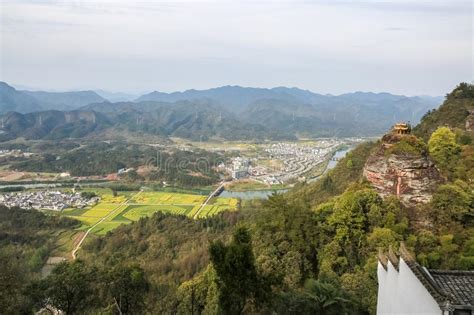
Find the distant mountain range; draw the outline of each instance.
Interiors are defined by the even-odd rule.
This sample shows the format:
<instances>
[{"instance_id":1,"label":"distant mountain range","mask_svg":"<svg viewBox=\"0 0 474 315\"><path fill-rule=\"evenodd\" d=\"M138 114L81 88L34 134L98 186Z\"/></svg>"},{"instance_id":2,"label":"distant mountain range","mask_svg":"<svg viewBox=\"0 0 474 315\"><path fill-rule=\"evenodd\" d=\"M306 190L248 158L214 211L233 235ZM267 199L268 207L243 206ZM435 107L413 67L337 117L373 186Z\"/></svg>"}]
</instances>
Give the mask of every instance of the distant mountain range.
<instances>
[{"instance_id":1,"label":"distant mountain range","mask_svg":"<svg viewBox=\"0 0 474 315\"><path fill-rule=\"evenodd\" d=\"M46 110L74 110L91 103L108 101L93 91L61 92L27 91L23 91L17 90L4 82L0 82L0 114L12 111L24 113L36 112Z\"/></svg>"},{"instance_id":2,"label":"distant mountain range","mask_svg":"<svg viewBox=\"0 0 474 315\"><path fill-rule=\"evenodd\" d=\"M110 102L121 102L132 101L138 98L140 96L138 95L120 92L111 92L103 90L96 90L93 92L95 92L102 97Z\"/></svg>"},{"instance_id":3,"label":"distant mountain range","mask_svg":"<svg viewBox=\"0 0 474 315\"><path fill-rule=\"evenodd\" d=\"M170 93L154 92L140 96L133 101L119 102L110 102L123 99L131 99L132 95L99 91L100 95L93 91L63 92L64 93L20 91L0 81L0 99L1 129L0 140L5 140L17 137L58 139L72 137L85 137L112 128L141 133L180 137L198 140L216 138L232 140L245 139L293 139L298 137L369 136L381 134L397 121L403 120L417 123L428 110L435 108L443 101L441 97L416 96L410 97L385 93L356 92L336 96L317 94L306 90L282 87L268 89L227 86L205 90L192 90Z\"/></svg>"}]
</instances>

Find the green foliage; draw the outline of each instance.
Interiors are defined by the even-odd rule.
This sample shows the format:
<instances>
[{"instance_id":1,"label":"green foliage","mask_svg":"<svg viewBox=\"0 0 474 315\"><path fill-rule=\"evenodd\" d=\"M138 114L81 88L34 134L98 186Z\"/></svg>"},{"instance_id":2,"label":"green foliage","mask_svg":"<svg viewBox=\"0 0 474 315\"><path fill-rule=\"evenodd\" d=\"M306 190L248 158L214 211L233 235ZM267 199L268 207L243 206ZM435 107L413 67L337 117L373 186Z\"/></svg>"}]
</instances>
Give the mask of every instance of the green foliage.
<instances>
[{"instance_id":1,"label":"green foliage","mask_svg":"<svg viewBox=\"0 0 474 315\"><path fill-rule=\"evenodd\" d=\"M362 144L340 161L334 169L314 183L297 185L295 189L283 195L275 194L266 201L244 201L240 213L222 213L212 218L192 220L183 216L173 216L157 213L151 217L120 227L103 237L91 236L83 246L81 257L87 262L81 275L96 274L96 285L76 292L94 292L102 301L89 300L89 309L82 311L93 313L113 313L117 311L116 299L125 296L136 304L128 307L129 312L195 314L237 313L284 314L375 314L377 287L376 272L378 248L396 247L402 239L421 265L431 268L472 270L474 266L473 194L472 187L474 152L471 133L463 131L464 118L472 102L472 87L462 84L447 100L441 108L427 115L414 132L427 141L435 129L448 124L453 130L440 129L429 143L429 150L437 165L448 173L448 180L437 188L430 203L407 209L394 197L381 197L361 178L363 166L376 144ZM29 276L43 258L44 233L46 219L30 214L9 215L0 211L0 235L7 238L0 238L0 263L5 264L5 272L0 271L0 280L6 279L7 283L0 283L0 291L8 293L0 297L0 306L15 311L22 309L31 310L31 299L23 294L24 273ZM407 136L393 149L395 153L423 154L426 150L423 142L415 137ZM29 223L37 233L28 234L24 227ZM84 288L79 280L73 278L79 289ZM37 290L32 286L31 292L41 293L47 289ZM235 234L231 242L226 243L233 230ZM156 170L156 180L164 176ZM47 160L55 164L54 155ZM59 224L53 220L47 224ZM134 266L138 261L140 268Z\"/></svg>"},{"instance_id":2,"label":"green foliage","mask_svg":"<svg viewBox=\"0 0 474 315\"><path fill-rule=\"evenodd\" d=\"M459 180L451 184L441 185L433 196L432 203L431 201L433 219L439 226L446 226L450 224L450 222L458 222L467 227L472 225L474 217L474 194L471 188L465 183Z\"/></svg>"},{"instance_id":3,"label":"green foliage","mask_svg":"<svg viewBox=\"0 0 474 315\"><path fill-rule=\"evenodd\" d=\"M150 146L138 145L131 145L123 143L115 143L96 142L86 144L74 150L57 153L51 150L43 151L39 155L13 162L11 166L14 169L37 172L70 172L72 176L85 176L115 174L122 168L137 168L141 166L147 166L145 173L140 175L134 170L125 173L120 177L127 182L145 181L158 182L165 181L169 184L184 187L205 186L215 184L219 179L219 174L212 168L223 161L223 157L215 153L202 150L190 151L177 150L171 151L166 150L158 151Z\"/></svg>"},{"instance_id":4,"label":"green foliage","mask_svg":"<svg viewBox=\"0 0 474 315\"><path fill-rule=\"evenodd\" d=\"M439 169L443 171L446 174L451 177L455 167L460 157L461 148L456 142L456 135L449 128L445 127L440 127L432 134L428 143L429 151L430 155L436 163Z\"/></svg>"},{"instance_id":5,"label":"green foliage","mask_svg":"<svg viewBox=\"0 0 474 315\"><path fill-rule=\"evenodd\" d=\"M407 213L397 200L390 199L383 201L375 191L363 185L353 185L342 195L311 209L291 195L274 195L263 205L264 209L255 214L256 218L253 228L254 234L254 246L258 267L264 274L274 276L274 287L284 292L275 303L277 310L292 309L304 314L315 312L307 298L294 292L303 289L305 281L312 278L343 284L346 292L351 298L352 308L355 314L375 310L377 284L375 278L374 258L379 247L398 244L407 234ZM356 284L363 281L360 287Z\"/></svg>"},{"instance_id":6,"label":"green foliage","mask_svg":"<svg viewBox=\"0 0 474 315\"><path fill-rule=\"evenodd\" d=\"M30 313L33 307L32 302L27 294L26 289L27 285L34 279L39 276L39 272L44 264L47 258L55 248L56 236L65 230L77 227L79 222L71 219L54 216L48 216L36 210L26 210L18 208L10 208L0 205L0 267L0 293L0 308L4 314L26 314Z\"/></svg>"},{"instance_id":7,"label":"green foliage","mask_svg":"<svg viewBox=\"0 0 474 315\"><path fill-rule=\"evenodd\" d=\"M31 275L22 258L22 254L15 248L2 246L0 249L0 293L0 310L2 310L2 314L28 314L32 306L30 301L24 293L24 286L28 282Z\"/></svg>"},{"instance_id":8,"label":"green foliage","mask_svg":"<svg viewBox=\"0 0 474 315\"><path fill-rule=\"evenodd\" d=\"M83 191L80 193L81 197L89 199L91 199L98 196L97 195L95 192L89 191Z\"/></svg>"},{"instance_id":9,"label":"green foliage","mask_svg":"<svg viewBox=\"0 0 474 315\"><path fill-rule=\"evenodd\" d=\"M363 313L375 314L376 310L377 294L376 265L375 258L371 258L374 263L368 263L364 269L360 268L355 268L354 272L344 273L340 278L340 280L342 289L346 291L352 301L351 313L354 314L365 314Z\"/></svg>"},{"instance_id":10,"label":"green foliage","mask_svg":"<svg viewBox=\"0 0 474 315\"><path fill-rule=\"evenodd\" d=\"M145 306L144 301L149 288L149 283L143 270L136 265L128 266L117 264L110 268L99 269L91 266L80 260L76 260L72 262L63 262L57 265L48 277L31 282L25 290L31 302L35 309L50 308L61 310L66 314L102 313L115 314L118 310L119 314L142 314Z\"/></svg>"},{"instance_id":11,"label":"green foliage","mask_svg":"<svg viewBox=\"0 0 474 315\"><path fill-rule=\"evenodd\" d=\"M415 136L411 135L404 136L398 141L390 148L386 151L386 155L394 154L419 156L427 154L427 147L425 143L420 139Z\"/></svg>"},{"instance_id":12,"label":"green foliage","mask_svg":"<svg viewBox=\"0 0 474 315\"><path fill-rule=\"evenodd\" d=\"M217 286L219 293L218 299L220 312L227 314L241 314L246 306L247 303L251 298L257 307L266 302L265 298L270 287L265 287L265 280L258 275L252 249L250 233L246 228L240 227L234 232L232 242L226 245L220 241L213 242L209 249L212 264L216 272L217 280Z\"/></svg>"},{"instance_id":13,"label":"green foliage","mask_svg":"<svg viewBox=\"0 0 474 315\"><path fill-rule=\"evenodd\" d=\"M18 208L10 208L0 205L0 248L8 248L13 247L17 253L16 257L25 262L25 267L29 272L34 273L39 272L50 254L55 247L55 233L68 229L76 228L80 222L69 218L57 216L48 216L36 210L26 210Z\"/></svg>"},{"instance_id":14,"label":"green foliage","mask_svg":"<svg viewBox=\"0 0 474 315\"><path fill-rule=\"evenodd\" d=\"M334 314L349 314L348 309L350 302L347 298L345 293L338 287L331 283L327 283L319 281L312 279L308 279L305 283L304 288L305 293L307 294L311 302L313 302L315 307L315 313L320 314L325 314L329 315Z\"/></svg>"},{"instance_id":15,"label":"green foliage","mask_svg":"<svg viewBox=\"0 0 474 315\"><path fill-rule=\"evenodd\" d=\"M375 227L373 231L368 235L367 240L368 250L373 252L380 248L388 248L391 246L396 249L400 241L400 236L394 231L392 229L380 227Z\"/></svg>"},{"instance_id":16,"label":"green foliage","mask_svg":"<svg viewBox=\"0 0 474 315\"><path fill-rule=\"evenodd\" d=\"M462 180L466 182L470 182L474 176L474 144L467 145L462 145L461 150L460 158L455 168L455 173L453 177Z\"/></svg>"},{"instance_id":17,"label":"green foliage","mask_svg":"<svg viewBox=\"0 0 474 315\"><path fill-rule=\"evenodd\" d=\"M178 314L217 314L219 310L219 302L218 300L219 294L216 281L217 280L215 271L210 264L203 273L186 282L182 283L178 289L178 294L177 292L179 303L178 310Z\"/></svg>"},{"instance_id":18,"label":"green foliage","mask_svg":"<svg viewBox=\"0 0 474 315\"><path fill-rule=\"evenodd\" d=\"M106 293L108 295L107 300L114 304L112 307L117 307L120 311L121 314L142 314L145 307L145 296L149 289L149 283L142 268L136 265L130 267L121 265L117 265L112 269L107 271L104 277L104 283L105 287L103 289Z\"/></svg>"},{"instance_id":19,"label":"green foliage","mask_svg":"<svg viewBox=\"0 0 474 315\"><path fill-rule=\"evenodd\" d=\"M23 186L19 186L15 187L11 186L13 187L8 187L0 188L0 192L13 192L24 191L26 188Z\"/></svg>"},{"instance_id":20,"label":"green foliage","mask_svg":"<svg viewBox=\"0 0 474 315\"><path fill-rule=\"evenodd\" d=\"M58 216L48 216L43 213L36 210L29 210L18 208L9 208L3 205L0 205L0 235L2 236L0 239L0 244L3 244L11 242L22 242L35 241L35 233L44 230L51 230L65 228L71 228L78 225L77 221L69 218ZM37 244L41 244L43 240L39 239Z\"/></svg>"},{"instance_id":21,"label":"green foliage","mask_svg":"<svg viewBox=\"0 0 474 315\"><path fill-rule=\"evenodd\" d=\"M445 96L449 99L451 99L474 98L474 85L468 83L462 82L450 93Z\"/></svg>"},{"instance_id":22,"label":"green foliage","mask_svg":"<svg viewBox=\"0 0 474 315\"><path fill-rule=\"evenodd\" d=\"M460 255L457 263L458 263L457 267L460 269L467 270L473 270L474 268L474 237L472 237L465 242Z\"/></svg>"},{"instance_id":23,"label":"green foliage","mask_svg":"<svg viewBox=\"0 0 474 315\"><path fill-rule=\"evenodd\" d=\"M81 256L87 263L96 265L104 269L108 269L120 264L131 265L138 263L148 277L149 285L149 292L145 296L146 310L155 313L174 313L181 309L189 309L189 296L183 294L183 288L179 289L180 285L189 281L203 272L209 264L208 240L217 240L229 235L239 216L238 212L225 212L209 218L194 220L185 216L172 215L156 212L153 216L141 219L127 225L122 225L111 232L102 237L93 237L84 243ZM205 300L211 299L210 295ZM211 308L210 304L207 308Z\"/></svg>"},{"instance_id":24,"label":"green foliage","mask_svg":"<svg viewBox=\"0 0 474 315\"><path fill-rule=\"evenodd\" d=\"M123 183L113 183L115 184L110 184L106 186L108 188L112 190L112 194L115 190L115 192L122 191L139 191L141 187L141 185L137 184L133 184L127 183L129 184Z\"/></svg>"},{"instance_id":25,"label":"green foliage","mask_svg":"<svg viewBox=\"0 0 474 315\"><path fill-rule=\"evenodd\" d=\"M438 128L444 126L448 126L451 128L456 128L464 130L466 118L469 116L469 110L474 110L474 103L472 94L473 84L461 83L458 87L448 94L446 99L442 105L438 109L430 111L422 117L421 122L413 130L414 134L422 138L427 142L431 134Z\"/></svg>"},{"instance_id":26,"label":"green foliage","mask_svg":"<svg viewBox=\"0 0 474 315\"><path fill-rule=\"evenodd\" d=\"M38 308L46 307L50 305L65 312L65 314L80 314L92 308L92 306L97 304L96 300L97 292L94 286L97 275L95 271L91 269L81 261L76 261L69 263L64 262L57 265L50 275L46 278L33 283L28 290Z\"/></svg>"}]
</instances>

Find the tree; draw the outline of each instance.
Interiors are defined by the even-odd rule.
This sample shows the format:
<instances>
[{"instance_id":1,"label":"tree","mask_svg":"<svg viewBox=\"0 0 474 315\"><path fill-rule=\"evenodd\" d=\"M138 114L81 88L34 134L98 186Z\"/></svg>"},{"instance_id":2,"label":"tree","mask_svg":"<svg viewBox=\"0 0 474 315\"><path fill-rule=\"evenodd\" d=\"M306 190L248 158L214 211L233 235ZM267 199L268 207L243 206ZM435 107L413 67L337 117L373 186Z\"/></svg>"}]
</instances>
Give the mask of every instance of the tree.
<instances>
[{"instance_id":1,"label":"tree","mask_svg":"<svg viewBox=\"0 0 474 315\"><path fill-rule=\"evenodd\" d=\"M47 278L32 283L30 287L30 294L36 305L41 308L51 306L62 311L66 314L78 314L83 313L97 305L95 300L96 294L94 285L97 278L95 271L90 269L79 259L71 263L63 262L58 265Z\"/></svg>"},{"instance_id":2,"label":"tree","mask_svg":"<svg viewBox=\"0 0 474 315\"><path fill-rule=\"evenodd\" d=\"M215 271L210 264L203 273L181 284L178 290L178 298L179 302L177 314L216 314L218 311L218 296Z\"/></svg>"},{"instance_id":3,"label":"tree","mask_svg":"<svg viewBox=\"0 0 474 315\"><path fill-rule=\"evenodd\" d=\"M377 248L382 248L385 250L391 246L395 246L400 242L400 237L392 230L388 228L383 228L375 227L373 231L367 236L367 246L369 251L376 252Z\"/></svg>"},{"instance_id":4,"label":"tree","mask_svg":"<svg viewBox=\"0 0 474 315\"><path fill-rule=\"evenodd\" d=\"M455 167L459 159L461 151L461 147L456 143L456 135L447 127L440 127L432 134L429 140L428 145L430 155L436 163L437 167L449 176L447 177L451 177Z\"/></svg>"},{"instance_id":5,"label":"tree","mask_svg":"<svg viewBox=\"0 0 474 315\"><path fill-rule=\"evenodd\" d=\"M149 288L149 284L144 272L139 266L135 266L127 267L129 266L118 265L107 273L105 277L105 290L111 302L119 312L121 314L140 314L144 307L144 298Z\"/></svg>"},{"instance_id":6,"label":"tree","mask_svg":"<svg viewBox=\"0 0 474 315\"><path fill-rule=\"evenodd\" d=\"M456 221L468 227L474 220L474 195L470 187L465 183L457 179L456 183L441 185L435 193L431 202L432 208L431 212L433 215L434 221L440 226L445 226Z\"/></svg>"},{"instance_id":7,"label":"tree","mask_svg":"<svg viewBox=\"0 0 474 315\"><path fill-rule=\"evenodd\" d=\"M343 274L340 278L341 286L350 296L353 302L351 306L351 314L367 314L367 309L371 315L376 313L377 295L377 281L376 274L377 262L368 262L362 269L358 267L352 272Z\"/></svg>"},{"instance_id":8,"label":"tree","mask_svg":"<svg viewBox=\"0 0 474 315\"><path fill-rule=\"evenodd\" d=\"M234 232L232 242L228 245L224 245L223 241L217 241L211 244L210 251L211 261L217 274L217 284L219 292L219 306L221 311L226 314L241 314L245 307L248 300L252 297L257 304L264 301L265 293L270 290L264 287L262 282L259 278L255 264L255 259L252 251L251 238L249 231L245 227L240 227Z\"/></svg>"},{"instance_id":9,"label":"tree","mask_svg":"<svg viewBox=\"0 0 474 315\"><path fill-rule=\"evenodd\" d=\"M330 175L328 175L323 178L322 187L325 191L332 192L334 191L334 184ZM354 167L351 159L351 164L350 168Z\"/></svg>"},{"instance_id":10,"label":"tree","mask_svg":"<svg viewBox=\"0 0 474 315\"><path fill-rule=\"evenodd\" d=\"M314 305L316 310L315 314L325 315L348 314L348 310L347 309L350 304L350 300L347 297L345 292L339 287L334 284L327 282L318 281L314 279L308 279L305 284L304 288L305 292L310 299Z\"/></svg>"},{"instance_id":11,"label":"tree","mask_svg":"<svg viewBox=\"0 0 474 315\"><path fill-rule=\"evenodd\" d=\"M0 309L2 314L15 314L30 313L27 311L30 306L27 302L28 302L22 291L28 280L28 276L27 269L24 262L19 253L8 247L5 247L0 249L0 297Z\"/></svg>"},{"instance_id":12,"label":"tree","mask_svg":"<svg viewBox=\"0 0 474 315\"><path fill-rule=\"evenodd\" d=\"M88 199L91 199L98 196L97 195L95 192L89 191L84 191L80 193L81 197Z\"/></svg>"},{"instance_id":13,"label":"tree","mask_svg":"<svg viewBox=\"0 0 474 315\"><path fill-rule=\"evenodd\" d=\"M350 265L360 264L362 256L361 250L365 245L366 234L370 231L370 226L367 215L375 205L382 205L382 200L378 194L372 189L364 189L353 192L348 190L342 195L336 199L334 211L328 219L328 223L335 228L335 233L334 241L338 242Z\"/></svg>"}]
</instances>

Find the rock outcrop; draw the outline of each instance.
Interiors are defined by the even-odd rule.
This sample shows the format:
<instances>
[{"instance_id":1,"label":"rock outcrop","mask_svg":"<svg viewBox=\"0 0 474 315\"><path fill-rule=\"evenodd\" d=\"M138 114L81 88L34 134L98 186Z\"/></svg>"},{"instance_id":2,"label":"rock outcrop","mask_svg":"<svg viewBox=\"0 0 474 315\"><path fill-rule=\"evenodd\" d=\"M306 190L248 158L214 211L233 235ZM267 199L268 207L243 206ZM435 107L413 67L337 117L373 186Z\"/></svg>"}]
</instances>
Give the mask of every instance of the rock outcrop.
<instances>
[{"instance_id":1,"label":"rock outcrop","mask_svg":"<svg viewBox=\"0 0 474 315\"><path fill-rule=\"evenodd\" d=\"M386 197L392 195L397 196L405 206L411 207L421 203L426 203L430 201L434 190L438 186L442 179L434 164L424 152L418 154L411 152L400 152L391 148L403 139L408 137L417 138L409 135L399 135L389 134L382 137L382 142L377 151L370 155L363 170L363 174L382 197Z\"/></svg>"}]
</instances>

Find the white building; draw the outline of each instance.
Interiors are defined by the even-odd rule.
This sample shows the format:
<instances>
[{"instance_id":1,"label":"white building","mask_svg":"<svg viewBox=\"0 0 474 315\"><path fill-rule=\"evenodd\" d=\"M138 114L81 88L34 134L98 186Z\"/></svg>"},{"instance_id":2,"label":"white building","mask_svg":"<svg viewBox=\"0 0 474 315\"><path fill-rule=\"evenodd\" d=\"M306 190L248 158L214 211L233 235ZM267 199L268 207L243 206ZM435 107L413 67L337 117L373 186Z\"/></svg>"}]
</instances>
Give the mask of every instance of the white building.
<instances>
[{"instance_id":1,"label":"white building","mask_svg":"<svg viewBox=\"0 0 474 315\"><path fill-rule=\"evenodd\" d=\"M233 169L231 172L231 174L232 178L237 179L238 179L242 178L247 177L248 173L248 169L246 168L241 168L237 169Z\"/></svg>"},{"instance_id":2,"label":"white building","mask_svg":"<svg viewBox=\"0 0 474 315\"><path fill-rule=\"evenodd\" d=\"M419 265L408 252L402 242L398 256L390 249L388 254L379 253L377 275L378 281L377 315L386 315L474 315L474 271L457 271L429 270Z\"/></svg>"},{"instance_id":3,"label":"white building","mask_svg":"<svg viewBox=\"0 0 474 315\"><path fill-rule=\"evenodd\" d=\"M248 173L249 164L249 160L241 157L237 157L233 159L231 168L230 169L231 174L232 178L237 179L247 177Z\"/></svg>"}]
</instances>

